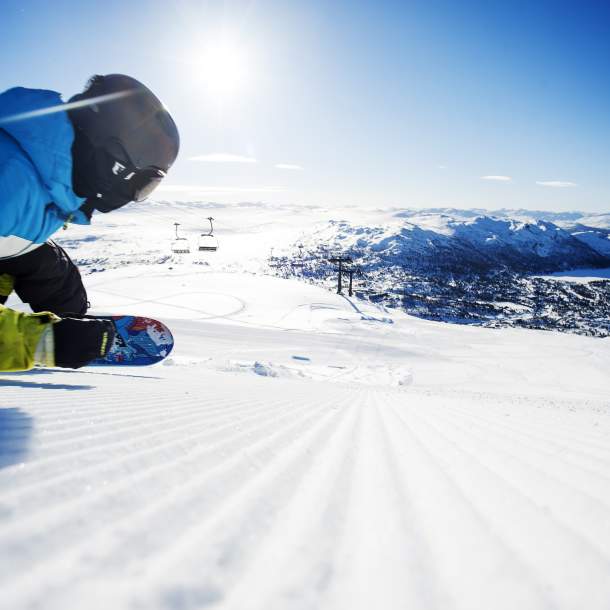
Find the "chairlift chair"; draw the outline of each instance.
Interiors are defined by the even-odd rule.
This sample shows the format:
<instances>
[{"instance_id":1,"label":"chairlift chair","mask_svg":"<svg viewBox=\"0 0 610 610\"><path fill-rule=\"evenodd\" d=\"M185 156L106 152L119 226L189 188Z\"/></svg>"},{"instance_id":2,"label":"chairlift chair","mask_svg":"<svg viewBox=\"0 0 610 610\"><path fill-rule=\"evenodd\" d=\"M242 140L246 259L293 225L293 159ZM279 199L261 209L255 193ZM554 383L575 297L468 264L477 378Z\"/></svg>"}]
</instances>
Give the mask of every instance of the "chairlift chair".
<instances>
[{"instance_id":1,"label":"chairlift chair","mask_svg":"<svg viewBox=\"0 0 610 610\"><path fill-rule=\"evenodd\" d=\"M198 249L200 252L203 251L212 252L217 251L218 247L219 247L217 238L213 234L213 226L212 221L215 220L211 217L207 217L210 223L210 228L208 233L201 233L198 244Z\"/></svg>"},{"instance_id":2,"label":"chairlift chair","mask_svg":"<svg viewBox=\"0 0 610 610\"><path fill-rule=\"evenodd\" d=\"M178 234L178 227L180 223L174 223L175 227L175 239L171 245L171 249L172 253L177 254L190 254L190 249L188 240L184 237L180 237Z\"/></svg>"}]
</instances>

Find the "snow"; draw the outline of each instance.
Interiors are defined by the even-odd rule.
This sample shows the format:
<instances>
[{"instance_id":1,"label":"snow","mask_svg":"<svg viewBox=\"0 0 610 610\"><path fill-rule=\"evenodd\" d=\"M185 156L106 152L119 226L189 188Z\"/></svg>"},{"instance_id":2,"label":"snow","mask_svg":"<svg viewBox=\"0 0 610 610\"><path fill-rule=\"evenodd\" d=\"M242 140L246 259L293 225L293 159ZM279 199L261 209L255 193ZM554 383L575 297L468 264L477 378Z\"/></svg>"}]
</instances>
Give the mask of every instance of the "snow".
<instances>
[{"instance_id":1,"label":"snow","mask_svg":"<svg viewBox=\"0 0 610 610\"><path fill-rule=\"evenodd\" d=\"M539 276L550 279L557 279L580 283L585 283L591 281L597 281L605 279L610 279L610 268L592 269L584 268L586 269L575 269L563 272L559 272L545 276Z\"/></svg>"},{"instance_id":2,"label":"snow","mask_svg":"<svg viewBox=\"0 0 610 610\"><path fill-rule=\"evenodd\" d=\"M168 360L154 367L34 371L0 376L0 607L13 610L90 608L182 610L217 609L477 609L608 608L610 597L610 385L608 340L540 331L477 328L424 321L300 282L261 275L269 249L291 243L320 220L317 212L257 206L209 207L160 203L98 218L92 227L72 227L62 237L71 254L80 261L94 313L135 313L160 318L173 330L177 346ZM216 254L169 257L174 220L183 223L187 235L196 242L198 213L204 219L212 213L221 248ZM340 212L350 222L367 223L375 212Z\"/></svg>"}]
</instances>

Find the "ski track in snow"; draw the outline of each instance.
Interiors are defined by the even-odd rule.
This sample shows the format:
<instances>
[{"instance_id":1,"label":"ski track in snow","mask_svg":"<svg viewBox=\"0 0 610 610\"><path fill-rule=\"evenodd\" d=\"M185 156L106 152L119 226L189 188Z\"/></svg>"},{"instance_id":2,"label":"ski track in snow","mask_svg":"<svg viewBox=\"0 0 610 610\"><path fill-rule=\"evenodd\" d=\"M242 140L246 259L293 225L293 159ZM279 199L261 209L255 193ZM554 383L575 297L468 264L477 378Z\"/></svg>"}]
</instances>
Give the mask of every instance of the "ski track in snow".
<instances>
[{"instance_id":1,"label":"ski track in snow","mask_svg":"<svg viewBox=\"0 0 610 610\"><path fill-rule=\"evenodd\" d=\"M3 386L1 407L26 412L35 422L29 460L1 470L0 528L2 607L11 608L320 608L607 608L610 597L610 510L608 405L557 401L521 402L487 394L485 401L417 389L348 388L334 384L232 375L228 384L217 371L198 376L186 388L174 369L153 368L154 380L117 374L109 386L99 373L40 373L26 377L33 387ZM3 454L10 450L11 429L3 430ZM87 404L87 396L95 392L95 408ZM75 392L81 400L70 405Z\"/></svg>"},{"instance_id":2,"label":"ski track in snow","mask_svg":"<svg viewBox=\"0 0 610 610\"><path fill-rule=\"evenodd\" d=\"M135 313L166 319L176 338L176 349L163 365L134 369L36 370L26 374L0 375L0 610L188 610L413 609L432 610L607 610L610 606L610 413L607 341L541 332L457 327L419 320L335 295L307 284L173 263L117 269L85 276L96 312ZM104 238L81 246L104 250Z\"/></svg>"}]
</instances>

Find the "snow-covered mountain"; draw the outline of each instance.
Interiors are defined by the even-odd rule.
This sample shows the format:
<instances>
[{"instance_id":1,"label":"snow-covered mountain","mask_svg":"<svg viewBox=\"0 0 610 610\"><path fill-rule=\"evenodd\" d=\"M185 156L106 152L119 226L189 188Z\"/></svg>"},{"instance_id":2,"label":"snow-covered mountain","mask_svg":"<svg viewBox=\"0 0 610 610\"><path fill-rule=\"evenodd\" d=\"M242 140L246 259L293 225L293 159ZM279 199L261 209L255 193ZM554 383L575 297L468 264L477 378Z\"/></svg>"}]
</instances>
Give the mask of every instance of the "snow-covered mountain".
<instances>
[{"instance_id":1,"label":"snow-covered mountain","mask_svg":"<svg viewBox=\"0 0 610 610\"><path fill-rule=\"evenodd\" d=\"M166 264L170 259L175 221L184 239L196 253L200 234L209 230L208 216L212 215L222 246L213 259L217 270L272 274L309 280L331 289L336 285L336 272L328 260L339 254L352 256L359 273L355 285L358 293L418 316L443 321L543 328L603 336L610 334L610 282L594 280L576 288L550 279L532 278L530 274L576 268L610 267L610 261L583 242L598 234L597 251L607 247L610 215L589 216L577 212L553 215L557 223L532 217L540 213L521 210L482 214L481 210L430 210L331 208L243 203L232 206L206 202L150 202L130 206L107 217L94 219L94 231L73 226L58 240L67 247L76 249L75 258L90 273L118 266L140 264ZM205 257L193 256L193 264L208 265Z\"/></svg>"},{"instance_id":2,"label":"snow-covered mountain","mask_svg":"<svg viewBox=\"0 0 610 610\"><path fill-rule=\"evenodd\" d=\"M177 342L171 358L156 367L34 371L0 376L0 607L12 610L202 610L352 610L427 608L480 610L607 609L610 592L608 574L610 485L608 479L610 420L609 340L556 333L450 325L420 319L296 279L268 277L270 249L276 254L340 215L354 225L391 223L392 213L377 211L302 209L252 205L215 207L158 202L95 218L91 227L69 227L60 241L80 264L94 313L141 313L166 321ZM197 252L198 238L211 212L221 248L215 253ZM172 256L173 222L179 222L192 254Z\"/></svg>"},{"instance_id":3,"label":"snow-covered mountain","mask_svg":"<svg viewBox=\"0 0 610 610\"><path fill-rule=\"evenodd\" d=\"M416 209L393 209L396 213L405 218L416 218L422 214L429 215L444 215L459 220L466 220L481 216L490 216L495 218L533 222L540 220L544 220L563 227L579 223L595 227L610 228L610 213L590 213L577 211L561 212L521 209L523 208L505 208L494 210L479 208L464 209L452 208L418 208Z\"/></svg>"},{"instance_id":4,"label":"snow-covered mountain","mask_svg":"<svg viewBox=\"0 0 610 610\"><path fill-rule=\"evenodd\" d=\"M356 257L367 269L391 264L398 265L412 272L435 271L458 273L487 273L491 271L506 269L517 272L550 272L579 267L610 267L610 229L587 230L580 226L572 232L546 220L527 221L476 215L470 218L460 218L443 213L412 212L400 212L395 215L404 221L399 224L393 222L377 225L352 224L348 221L330 221L327 226L301 240L312 248L321 243L331 251L339 251Z\"/></svg>"},{"instance_id":5,"label":"snow-covered mountain","mask_svg":"<svg viewBox=\"0 0 610 610\"><path fill-rule=\"evenodd\" d=\"M391 264L420 266L427 270L442 269L468 273L502 269L529 272L549 272L582 267L610 267L610 214L589 215L577 212L558 214L503 210L497 211L442 209L367 209L245 203L231 205L208 202L182 202L152 201L117 211L109 218L95 220L100 232L86 236L85 244L78 228L73 226L58 240L70 246L78 245L82 264L96 260L101 269L106 264L134 264L151 260L163 261L171 254L170 247L174 233L173 222L181 222L180 233L191 240L191 247L196 250L198 235L209 228L207 216L215 216L214 225L228 247L220 252L218 258L232 268L264 269L273 248L273 256L298 254L297 246L326 255L352 250L366 256L368 267ZM244 244L250 250L245 260L225 256L224 252L242 252ZM110 249L97 247L103 236Z\"/></svg>"},{"instance_id":6,"label":"snow-covered mountain","mask_svg":"<svg viewBox=\"0 0 610 610\"><path fill-rule=\"evenodd\" d=\"M579 223L572 225L568 228L570 234L581 242L586 244L592 249L606 257L610 257L610 228L605 227L605 221L603 226L586 225Z\"/></svg>"}]
</instances>

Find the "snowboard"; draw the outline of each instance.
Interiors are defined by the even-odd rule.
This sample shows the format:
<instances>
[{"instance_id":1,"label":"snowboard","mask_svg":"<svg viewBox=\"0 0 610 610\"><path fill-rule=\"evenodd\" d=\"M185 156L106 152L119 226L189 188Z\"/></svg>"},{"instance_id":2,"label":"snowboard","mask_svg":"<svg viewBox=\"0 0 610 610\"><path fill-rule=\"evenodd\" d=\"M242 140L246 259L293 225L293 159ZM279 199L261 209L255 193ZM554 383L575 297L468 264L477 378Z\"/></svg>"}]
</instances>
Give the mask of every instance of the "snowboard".
<instances>
[{"instance_id":1,"label":"snowboard","mask_svg":"<svg viewBox=\"0 0 610 610\"><path fill-rule=\"evenodd\" d=\"M157 320L145 317L126 315L115 315L111 316L87 316L93 318L111 320L115 326L116 334L113 344L104 358L99 358L91 362L88 366L144 366L154 364L161 361L167 357L173 348L174 342L171 332L167 326Z\"/></svg>"}]
</instances>

